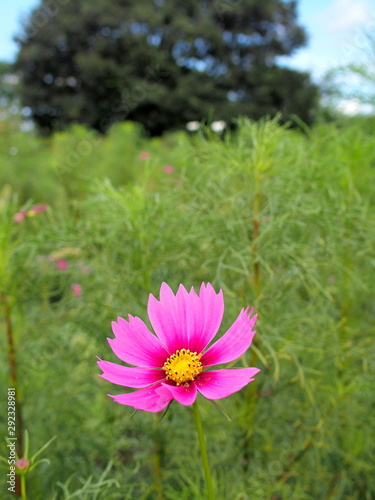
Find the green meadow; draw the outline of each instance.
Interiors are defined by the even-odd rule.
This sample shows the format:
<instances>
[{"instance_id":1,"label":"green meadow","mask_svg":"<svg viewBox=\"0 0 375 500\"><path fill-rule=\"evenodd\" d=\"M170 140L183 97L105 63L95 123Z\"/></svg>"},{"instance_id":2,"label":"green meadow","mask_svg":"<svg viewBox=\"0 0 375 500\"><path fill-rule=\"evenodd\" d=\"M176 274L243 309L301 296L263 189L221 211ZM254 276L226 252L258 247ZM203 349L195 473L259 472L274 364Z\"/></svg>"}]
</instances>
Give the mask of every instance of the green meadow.
<instances>
[{"instance_id":1,"label":"green meadow","mask_svg":"<svg viewBox=\"0 0 375 500\"><path fill-rule=\"evenodd\" d=\"M200 405L217 500L375 500L374 327L375 265L375 164L374 117L333 124L321 124L301 130L269 120L256 123L241 119L236 130L219 135L206 128L195 134L175 132L150 140L134 122L116 123L104 138L78 125L45 139L19 131L15 124L3 122L0 140L0 197L1 399L6 401L8 387L16 387L18 403L17 439L29 444L28 459L54 438L35 460L45 459L25 476L28 500L204 500L204 478L191 408L174 402L163 417L117 404L106 396L128 391L100 379L95 356L118 363L107 342L113 319L130 314L147 321L148 293L158 296L161 283L166 281L176 292L180 282L187 288L207 282L224 291L225 313L219 336L233 323L242 307L253 306L258 314L256 340L248 353L230 366L255 366L261 369L254 382L230 397L218 401L221 410L201 396ZM1 463L1 499L13 499L6 483L7 463ZM0 413L1 436L8 436L6 412ZM9 451L3 439L0 452L7 461ZM47 203L48 210L31 210ZM23 209L19 222L13 217Z\"/></svg>"}]
</instances>

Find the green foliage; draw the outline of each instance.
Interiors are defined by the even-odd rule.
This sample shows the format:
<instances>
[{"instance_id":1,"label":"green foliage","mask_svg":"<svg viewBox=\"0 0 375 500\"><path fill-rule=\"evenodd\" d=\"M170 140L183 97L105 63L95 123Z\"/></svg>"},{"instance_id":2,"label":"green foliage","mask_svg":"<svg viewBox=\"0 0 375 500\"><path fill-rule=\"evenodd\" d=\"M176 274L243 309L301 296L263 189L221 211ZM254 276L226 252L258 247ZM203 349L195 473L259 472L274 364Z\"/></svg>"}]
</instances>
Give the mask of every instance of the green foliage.
<instances>
[{"instance_id":1,"label":"green foliage","mask_svg":"<svg viewBox=\"0 0 375 500\"><path fill-rule=\"evenodd\" d=\"M19 389L25 423L35 450L57 435L43 455L50 463L29 473L27 487L31 498L62 499L72 498L197 500L202 498L203 477L191 410L174 403L160 423L155 415L137 412L112 402L105 394L123 391L99 378L94 356L116 361L104 337L111 336L110 322L118 316L136 315L145 320L148 293L157 294L162 280L176 289L180 282L189 287L208 281L224 289L226 310L221 333L232 323L243 305L254 305L259 313L257 341L250 354L232 365L256 365L262 370L253 384L219 403L232 420L232 424L207 400L200 405L218 499L314 500L318 498L364 500L375 498L374 447L373 383L375 375L373 281L375 149L370 125L363 120L349 126L321 125L303 134L271 121L253 123L242 120L236 133L220 138L208 129L191 138L180 132L146 142L138 127L128 122L114 126L104 139L78 126L43 140L22 133L6 136L0 147L1 183L9 186L1 195L2 266L1 293L9 299L17 350ZM48 201L50 209L15 224L11 220L17 210ZM6 322L0 340L3 357L0 372L3 387L7 384ZM60 271L56 264L61 257L68 261L68 270ZM82 297L74 296L71 286L75 283L82 287ZM5 414L0 414L2 435L6 435ZM165 173L164 165L173 165L174 173ZM148 159L139 158L141 151L151 153ZM9 155L10 148L18 147L18 154Z\"/></svg>"},{"instance_id":2,"label":"green foliage","mask_svg":"<svg viewBox=\"0 0 375 500\"><path fill-rule=\"evenodd\" d=\"M286 119L295 113L310 124L317 101L317 89L307 74L276 66L276 57L291 54L305 43L306 36L296 19L296 3L277 0L267 0L262 2L221 0L201 1L194 0L114 1L107 3L97 0L78 0L60 5L43 0L31 14L18 38L20 48L15 67L22 77L21 93L23 104L31 108L33 118L43 133L60 130L73 123L84 123L104 133L113 123L127 119L141 123L151 135L159 135L164 131L183 127L189 121L212 118L230 121L241 113L255 119L281 112Z\"/></svg>"}]
</instances>

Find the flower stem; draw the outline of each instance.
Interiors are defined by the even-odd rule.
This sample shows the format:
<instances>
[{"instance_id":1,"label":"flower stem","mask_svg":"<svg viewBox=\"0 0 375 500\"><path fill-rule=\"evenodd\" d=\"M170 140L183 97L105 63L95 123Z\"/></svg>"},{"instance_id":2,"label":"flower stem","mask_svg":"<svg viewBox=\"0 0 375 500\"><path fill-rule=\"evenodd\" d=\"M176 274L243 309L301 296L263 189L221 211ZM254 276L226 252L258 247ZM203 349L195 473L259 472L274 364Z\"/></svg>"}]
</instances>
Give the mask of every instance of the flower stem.
<instances>
[{"instance_id":1,"label":"flower stem","mask_svg":"<svg viewBox=\"0 0 375 500\"><path fill-rule=\"evenodd\" d=\"M21 492L22 500L27 500L26 487L26 474L22 474L21 477L20 482L21 480Z\"/></svg>"},{"instance_id":2,"label":"flower stem","mask_svg":"<svg viewBox=\"0 0 375 500\"><path fill-rule=\"evenodd\" d=\"M155 483L156 496L157 500L161 500L164 498L163 491L162 465L162 460L164 449L164 444L162 438L162 434L159 427L160 425L160 414L155 414L156 423L157 427L155 430L153 437L154 441L154 446L153 467L154 471Z\"/></svg>"},{"instance_id":3,"label":"flower stem","mask_svg":"<svg viewBox=\"0 0 375 500\"><path fill-rule=\"evenodd\" d=\"M199 411L198 404L197 400L192 404L193 410L194 418L196 426L200 448L207 489L207 494L208 500L215 500L214 492L212 482L207 452L201 419Z\"/></svg>"},{"instance_id":4,"label":"flower stem","mask_svg":"<svg viewBox=\"0 0 375 500\"><path fill-rule=\"evenodd\" d=\"M19 397L18 376L17 372L16 349L13 326L12 322L11 307L5 295L0 294L0 301L3 305L4 316L7 335L7 344L8 358L10 373L10 385L15 388L15 401L17 425L17 445L19 458L23 456L23 423L21 409L21 405Z\"/></svg>"},{"instance_id":5,"label":"flower stem","mask_svg":"<svg viewBox=\"0 0 375 500\"><path fill-rule=\"evenodd\" d=\"M16 349L13 326L12 320L11 307L7 298L5 295L0 293L0 301L3 305L3 310L7 335L7 344L8 358L10 373L10 384L15 390L15 403L16 421L17 443L17 452L19 457L23 457L23 423L21 405L19 394L18 378L17 373ZM16 475L15 486L15 494L19 497L21 496L19 475Z\"/></svg>"}]
</instances>

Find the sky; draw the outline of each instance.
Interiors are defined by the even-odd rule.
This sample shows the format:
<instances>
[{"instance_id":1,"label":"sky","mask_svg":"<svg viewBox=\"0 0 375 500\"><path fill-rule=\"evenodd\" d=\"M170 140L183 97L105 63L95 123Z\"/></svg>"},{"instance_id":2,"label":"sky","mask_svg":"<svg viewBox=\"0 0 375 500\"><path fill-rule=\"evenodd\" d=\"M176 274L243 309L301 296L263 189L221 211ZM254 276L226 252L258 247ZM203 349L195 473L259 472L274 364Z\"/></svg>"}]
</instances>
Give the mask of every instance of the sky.
<instances>
[{"instance_id":1,"label":"sky","mask_svg":"<svg viewBox=\"0 0 375 500\"><path fill-rule=\"evenodd\" d=\"M364 33L371 33L375 38L375 0L297 0L299 24L305 27L309 36L308 46L298 50L292 57L283 58L279 61L284 65L297 69L311 72L313 79L318 83L328 69L352 62L358 58L363 45ZM19 31L22 18L28 15L32 8L39 4L39 0L11 0L2 2L0 9L0 60L13 61L17 51L17 46L11 38ZM50 0L54 2L58 4L58 0Z\"/></svg>"}]
</instances>

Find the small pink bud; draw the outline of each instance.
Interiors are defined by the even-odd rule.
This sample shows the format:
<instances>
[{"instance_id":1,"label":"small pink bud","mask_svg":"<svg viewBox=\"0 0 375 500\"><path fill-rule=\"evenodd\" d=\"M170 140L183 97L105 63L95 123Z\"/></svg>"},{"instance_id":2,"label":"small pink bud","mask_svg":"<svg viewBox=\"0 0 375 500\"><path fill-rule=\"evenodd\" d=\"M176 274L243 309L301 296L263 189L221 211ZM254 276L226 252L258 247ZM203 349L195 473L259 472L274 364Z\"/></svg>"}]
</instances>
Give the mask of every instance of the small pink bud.
<instances>
[{"instance_id":1,"label":"small pink bud","mask_svg":"<svg viewBox=\"0 0 375 500\"><path fill-rule=\"evenodd\" d=\"M82 272L86 274L90 274L91 272L91 268L89 266L85 266L83 262L79 262L78 261L77 266Z\"/></svg>"},{"instance_id":2,"label":"small pink bud","mask_svg":"<svg viewBox=\"0 0 375 500\"><path fill-rule=\"evenodd\" d=\"M29 460L25 458L22 458L14 462L15 467L19 470L25 470L29 467L30 463L30 461Z\"/></svg>"}]
</instances>

